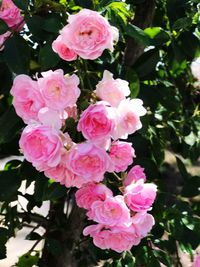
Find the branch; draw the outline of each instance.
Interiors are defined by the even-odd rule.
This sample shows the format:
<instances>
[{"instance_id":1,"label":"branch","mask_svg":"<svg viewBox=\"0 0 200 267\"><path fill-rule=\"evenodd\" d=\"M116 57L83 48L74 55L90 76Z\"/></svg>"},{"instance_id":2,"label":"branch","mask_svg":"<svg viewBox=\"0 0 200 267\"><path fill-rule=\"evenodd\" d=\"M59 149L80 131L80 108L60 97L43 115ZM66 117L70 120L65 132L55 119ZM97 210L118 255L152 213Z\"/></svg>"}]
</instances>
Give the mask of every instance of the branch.
<instances>
[{"instance_id":1,"label":"branch","mask_svg":"<svg viewBox=\"0 0 200 267\"><path fill-rule=\"evenodd\" d=\"M153 20L155 9L155 0L146 0L146 1L136 6L135 16L131 23L132 24L142 29L144 29L151 26ZM130 37L127 42L127 45L125 51L123 62L126 67L130 67L133 66L137 59L143 54L145 46L137 42L137 41Z\"/></svg>"},{"instance_id":2,"label":"branch","mask_svg":"<svg viewBox=\"0 0 200 267\"><path fill-rule=\"evenodd\" d=\"M44 217L42 215L36 214L31 214L27 212L28 213L23 212L25 213L18 213L17 215L18 217L23 219L25 221L29 220L35 223L37 223L41 225L42 227L46 228L46 226L48 222L48 220Z\"/></svg>"}]
</instances>

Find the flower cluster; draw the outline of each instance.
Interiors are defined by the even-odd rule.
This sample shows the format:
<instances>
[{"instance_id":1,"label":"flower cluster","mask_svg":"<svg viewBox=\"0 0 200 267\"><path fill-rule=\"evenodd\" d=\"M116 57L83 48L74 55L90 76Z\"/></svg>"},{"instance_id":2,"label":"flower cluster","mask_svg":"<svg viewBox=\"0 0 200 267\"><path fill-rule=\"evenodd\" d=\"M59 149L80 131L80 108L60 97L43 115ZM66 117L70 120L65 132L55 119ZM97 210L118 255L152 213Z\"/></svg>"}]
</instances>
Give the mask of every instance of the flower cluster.
<instances>
[{"instance_id":1,"label":"flower cluster","mask_svg":"<svg viewBox=\"0 0 200 267\"><path fill-rule=\"evenodd\" d=\"M136 165L127 173L127 168L132 164L135 157L135 151L130 142L125 141L128 136L143 127L139 118L147 113L143 103L140 99L129 99L130 89L127 81L120 79L114 79L113 74L105 69L102 80L97 84L95 90L91 93L90 104L84 111L80 111L77 101L80 95L78 75L64 75L63 70L59 69L54 71L50 70L42 73L40 77L34 80L26 75L18 75L14 80L11 92L16 113L20 116L27 125L23 131L19 143L20 147L26 159L39 171L43 171L46 176L68 187L77 187L76 197L77 205L87 210L88 219L93 221L97 224L86 227L83 233L92 237L95 245L103 249L112 249L118 252L130 249L134 245L139 244L140 240L147 235L154 223L154 218L148 213L156 197L156 185L145 182L146 178L143 167ZM76 15L70 16L68 25L61 32L62 37L69 36L74 38L66 45L81 57L88 58L95 58L101 54L105 48L112 48L113 42L113 35L111 34L114 30L103 17L96 12L84 9ZM77 130L85 140L79 143L71 139L65 127L67 117L73 117L77 125ZM119 194L114 196L112 192L103 182L107 172L112 173L117 180L119 186L117 190ZM82 39L75 39L81 36L87 35ZM75 46L81 43L80 50ZM122 179L119 172L123 172ZM75 34L70 34L72 30ZM108 186L109 181L105 181Z\"/></svg>"},{"instance_id":2,"label":"flower cluster","mask_svg":"<svg viewBox=\"0 0 200 267\"><path fill-rule=\"evenodd\" d=\"M85 59L90 59L92 60L98 58L102 54L105 49L110 49L112 52L114 43L118 40L118 30L114 27L109 24L108 21L97 12L86 9L83 9L78 13L74 15L70 15L68 19L68 24L62 29L58 38L54 41L52 46L54 51L59 54L61 58L67 61L75 60L79 56Z\"/></svg>"},{"instance_id":3,"label":"flower cluster","mask_svg":"<svg viewBox=\"0 0 200 267\"><path fill-rule=\"evenodd\" d=\"M123 182L123 186L121 189L124 195L113 196L112 192L109 188L102 184L92 183L87 184L76 192L76 201L78 206L88 210L87 215L89 220L94 220L97 224L86 227L83 232L84 235L93 237L94 244L102 249L111 249L120 253L131 248L133 245L138 245L141 239L146 236L154 224L154 220L153 216L147 213L154 201L156 196L156 185L145 183L145 175L142 168L138 165L136 165L129 171L127 176Z\"/></svg>"},{"instance_id":4,"label":"flower cluster","mask_svg":"<svg viewBox=\"0 0 200 267\"><path fill-rule=\"evenodd\" d=\"M77 205L88 210L87 215L89 219L95 221L97 225L88 226L84 231L84 235L91 235L96 245L103 249L110 248L119 252L129 249L134 245L138 244L151 228L154 223L153 217L147 213L156 197L156 185L145 183L146 177L143 169L138 165L134 166L128 173L123 183L122 195L114 196L111 190L101 183L106 172L124 172L133 162L136 153L130 143L118 140L118 138L127 138L128 134L134 133L137 129L141 128L140 116L144 115L146 111L142 105L142 101L138 99L131 100L127 97L130 93L127 82L120 79L114 79L110 72L105 71L102 80L97 84L95 92L100 99L95 103L91 103L80 115L77 125L77 130L81 132L87 141L80 143L74 143L66 132L61 130L65 120L70 114L70 109L74 108L80 93L78 86L80 79L75 75L65 77L62 70L42 72L42 77L36 81L25 75L20 75L15 78L11 92L13 96L13 103L17 113L28 125L24 130L20 139L20 147L26 159L31 162L37 170L44 171L45 175L68 187L74 186L80 188L76 194Z\"/></svg>"},{"instance_id":5,"label":"flower cluster","mask_svg":"<svg viewBox=\"0 0 200 267\"><path fill-rule=\"evenodd\" d=\"M20 31L23 26L23 18L20 13L20 11L15 5L12 0L2 0L2 2L0 8L0 19L4 21L8 26L11 30L18 31ZM8 37L10 36L10 32L8 31L5 33L0 35L0 50L4 49L3 48L3 44Z\"/></svg>"}]
</instances>

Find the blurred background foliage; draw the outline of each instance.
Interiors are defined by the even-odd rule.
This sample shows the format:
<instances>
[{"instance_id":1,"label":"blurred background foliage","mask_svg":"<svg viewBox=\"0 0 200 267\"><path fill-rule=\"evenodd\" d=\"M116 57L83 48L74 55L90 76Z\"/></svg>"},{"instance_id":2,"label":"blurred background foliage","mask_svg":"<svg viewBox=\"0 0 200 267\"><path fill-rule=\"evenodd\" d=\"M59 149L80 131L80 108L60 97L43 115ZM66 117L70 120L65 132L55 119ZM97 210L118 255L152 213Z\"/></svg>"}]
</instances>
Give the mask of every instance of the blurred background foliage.
<instances>
[{"instance_id":1,"label":"blurred background foliage","mask_svg":"<svg viewBox=\"0 0 200 267\"><path fill-rule=\"evenodd\" d=\"M28 162L16 160L7 163L4 170L0 172L0 259L6 258L6 242L12 237L26 224L34 225L30 235L25 238L38 242L45 239L44 251L35 251L35 247L19 258L18 267L27 267L35 265L43 267L88 266L126 267L141 266L155 267L160 266L181 266L178 248L191 257L199 244L200 234L199 205L200 172L188 172L188 166L199 164L200 146L200 85L192 77L190 66L194 58L200 56L200 7L199 0L128 0L124 1L96 0L62 0L58 1L46 0L12 0L23 12L26 27L19 33L15 33L5 42L5 48L0 54L0 158L12 155L20 155L18 141L24 125L22 121L15 113L9 92L14 77L19 74L38 75L43 71L61 68L67 73L76 72L82 81L80 107L84 109L88 104L88 98L105 69L114 73L115 78L120 77L129 81L131 90L131 96L141 98L149 113L142 119L143 128L138 132L129 138L135 148L137 157L134 163L142 165L145 169L149 181L155 182L159 188L158 196L152 212L156 222L151 234L129 252L120 254L109 251L103 251L95 247L89 239L85 239L81 234L85 222L83 212L76 207L73 200L75 190L66 188L47 179L42 173L38 173ZM81 8L87 8L101 12L120 32L120 38L113 53L105 51L101 57L94 61L80 59L74 62L64 62L52 50L51 45L58 35L59 30L65 25L68 15L78 12ZM40 207L45 199L50 201L50 210L47 217L34 213L33 207ZM34 181L34 194L23 194L18 190L23 180L27 187ZM21 195L29 201L26 210L18 210L18 198ZM173 165L166 161L166 151L177 158ZM72 120L67 122L67 129L73 136L75 124ZM42 227L46 230L43 236L37 233L37 227ZM8 30L0 20L0 34ZM66 203L72 207L71 213L66 214Z\"/></svg>"}]
</instances>

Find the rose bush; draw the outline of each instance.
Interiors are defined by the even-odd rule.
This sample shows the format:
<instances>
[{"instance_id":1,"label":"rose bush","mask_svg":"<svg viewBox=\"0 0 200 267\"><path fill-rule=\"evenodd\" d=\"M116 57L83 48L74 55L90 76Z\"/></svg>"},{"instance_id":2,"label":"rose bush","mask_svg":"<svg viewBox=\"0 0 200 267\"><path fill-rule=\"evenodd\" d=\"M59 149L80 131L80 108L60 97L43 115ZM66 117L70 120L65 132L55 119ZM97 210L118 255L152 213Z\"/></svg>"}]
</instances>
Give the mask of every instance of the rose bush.
<instances>
[{"instance_id":1,"label":"rose bush","mask_svg":"<svg viewBox=\"0 0 200 267\"><path fill-rule=\"evenodd\" d=\"M26 225L32 227L27 239L35 240L33 247L17 260L16 266L62 267L69 266L145 266L152 267L164 265L170 267L174 265L181 266L182 262L180 250L194 256L200 239L198 206L199 182L198 172L189 165L196 165L199 155L199 87L198 62L199 38L199 18L198 1L168 1L140 0L134 1L62 0L28 1L0 1L0 147L0 157L23 155L26 159L10 161L0 173L0 259L6 257L7 241ZM47 217L35 213L35 207L40 207L45 200L51 202ZM33 186L33 191L21 191L24 186ZM20 198L26 199L28 204L21 208ZM176 162L168 160L170 154L176 156ZM38 242L43 249L38 249Z\"/></svg>"}]
</instances>

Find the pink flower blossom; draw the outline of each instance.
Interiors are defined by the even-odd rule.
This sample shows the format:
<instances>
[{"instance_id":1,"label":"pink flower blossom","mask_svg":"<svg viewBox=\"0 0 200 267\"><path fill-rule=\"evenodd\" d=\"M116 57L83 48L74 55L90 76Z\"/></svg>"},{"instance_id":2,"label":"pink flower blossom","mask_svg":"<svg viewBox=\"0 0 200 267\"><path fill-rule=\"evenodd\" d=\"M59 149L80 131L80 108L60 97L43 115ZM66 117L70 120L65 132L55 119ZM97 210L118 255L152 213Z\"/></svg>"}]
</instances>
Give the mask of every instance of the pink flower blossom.
<instances>
[{"instance_id":1,"label":"pink flower blossom","mask_svg":"<svg viewBox=\"0 0 200 267\"><path fill-rule=\"evenodd\" d=\"M58 112L54 110L50 109L46 107L45 107L41 109L40 110L38 114L39 121L44 125L50 126L54 128L59 129L62 127L62 121Z\"/></svg>"},{"instance_id":2,"label":"pink flower blossom","mask_svg":"<svg viewBox=\"0 0 200 267\"><path fill-rule=\"evenodd\" d=\"M126 178L123 183L125 187L126 186L127 186L131 184L136 182L141 179L145 182L146 180L146 176L144 172L144 168L143 168L139 165L134 165L136 166L132 167L128 173Z\"/></svg>"},{"instance_id":3,"label":"pink flower blossom","mask_svg":"<svg viewBox=\"0 0 200 267\"><path fill-rule=\"evenodd\" d=\"M58 130L54 129L49 126L39 125L28 125L23 131L19 143L21 149L26 159L27 160L32 163L35 168L40 171L44 171L51 167L56 167L60 163L61 157L61 149L63 145L62 141L59 135L60 133Z\"/></svg>"},{"instance_id":4,"label":"pink flower blossom","mask_svg":"<svg viewBox=\"0 0 200 267\"><path fill-rule=\"evenodd\" d=\"M77 112L78 114L77 109L77 105L75 105L71 107L68 107L64 110L67 112L68 116L68 117L73 118L76 122L77 120Z\"/></svg>"},{"instance_id":5,"label":"pink flower blossom","mask_svg":"<svg viewBox=\"0 0 200 267\"><path fill-rule=\"evenodd\" d=\"M75 187L79 188L83 186L85 182L85 181L83 178L79 177L70 171L67 167L67 159L68 159L66 150L65 149L62 153L62 157L60 163L55 167L53 167L48 169L44 172L46 176L67 187Z\"/></svg>"},{"instance_id":6,"label":"pink flower blossom","mask_svg":"<svg viewBox=\"0 0 200 267\"><path fill-rule=\"evenodd\" d=\"M193 263L192 267L200 267L200 253L196 255Z\"/></svg>"},{"instance_id":7,"label":"pink flower blossom","mask_svg":"<svg viewBox=\"0 0 200 267\"><path fill-rule=\"evenodd\" d=\"M124 201L124 197L120 195L113 197L108 197L103 201L98 200L93 203L90 210L86 213L90 220L91 219L101 224L109 226L126 226L131 224L130 221L130 211L126 205Z\"/></svg>"},{"instance_id":8,"label":"pink flower blossom","mask_svg":"<svg viewBox=\"0 0 200 267\"><path fill-rule=\"evenodd\" d=\"M54 52L58 53L59 56L64 60L68 61L72 61L77 59L77 54L72 50L67 47L64 43L62 39L62 37L60 34L57 39L52 43L52 48Z\"/></svg>"},{"instance_id":9,"label":"pink flower blossom","mask_svg":"<svg viewBox=\"0 0 200 267\"><path fill-rule=\"evenodd\" d=\"M81 115L78 125L77 129L82 132L83 136L90 141L98 143L100 141L104 141L110 139L112 133L115 126L115 115L112 108L107 106L104 102L99 102L97 103L89 106Z\"/></svg>"},{"instance_id":10,"label":"pink flower blossom","mask_svg":"<svg viewBox=\"0 0 200 267\"><path fill-rule=\"evenodd\" d=\"M132 218L132 226L133 226L138 237L142 238L146 236L150 232L152 228L155 223L155 221L152 215L145 212L138 212L140 213L136 213Z\"/></svg>"},{"instance_id":11,"label":"pink flower blossom","mask_svg":"<svg viewBox=\"0 0 200 267\"><path fill-rule=\"evenodd\" d=\"M127 138L129 134L133 134L133 133L143 127L140 120L140 116L144 116L146 113L146 109L141 105L143 104L142 100L138 99L134 99L130 100L131 99L124 99L126 100L122 100L117 108L118 116L117 126L114 135L113 134L114 139L122 138L125 139Z\"/></svg>"},{"instance_id":12,"label":"pink flower blossom","mask_svg":"<svg viewBox=\"0 0 200 267\"><path fill-rule=\"evenodd\" d=\"M19 24L21 24L23 20L23 18L20 14L20 12L19 8L14 5L13 1L9 0L2 0L2 3L0 7L0 19L1 19L11 28L13 28L18 31L19 30L21 29L21 26L20 29L18 28Z\"/></svg>"},{"instance_id":13,"label":"pink flower blossom","mask_svg":"<svg viewBox=\"0 0 200 267\"><path fill-rule=\"evenodd\" d=\"M98 12L86 9L82 9L81 11L74 15L70 15L68 19L69 24L64 27L61 31L61 35L63 43L71 50L76 54L85 59L90 59L92 60L98 58L102 54L105 49L110 49L112 52L113 48L114 42L118 40L118 30L114 27L111 26L105 18L101 16Z\"/></svg>"},{"instance_id":14,"label":"pink flower blossom","mask_svg":"<svg viewBox=\"0 0 200 267\"><path fill-rule=\"evenodd\" d=\"M79 80L78 75L77 77L74 73L72 76L64 76L63 70L59 69L58 70L52 71L52 70L45 72L42 73L43 78L39 78L38 80L38 84L40 88L43 98L47 107L57 110L61 111L68 107L73 107L75 104L80 94L80 89L78 88Z\"/></svg>"},{"instance_id":15,"label":"pink flower blossom","mask_svg":"<svg viewBox=\"0 0 200 267\"><path fill-rule=\"evenodd\" d=\"M0 35L0 50L1 52L4 48L4 44L5 42L11 34L12 33L8 31L6 32L5 33Z\"/></svg>"},{"instance_id":16,"label":"pink flower blossom","mask_svg":"<svg viewBox=\"0 0 200 267\"><path fill-rule=\"evenodd\" d=\"M128 206L132 211L139 212L150 210L151 206L153 203L156 197L157 186L155 184L147 183L144 184L144 181L140 180L139 180L135 183L133 183L125 187L125 191L124 198L125 196L125 201Z\"/></svg>"},{"instance_id":17,"label":"pink flower blossom","mask_svg":"<svg viewBox=\"0 0 200 267\"><path fill-rule=\"evenodd\" d=\"M116 141L111 144L110 152L110 156L112 160L115 167L115 171L118 172L125 171L129 165L133 163L133 157L135 157L135 151L132 147L131 143L119 141Z\"/></svg>"},{"instance_id":18,"label":"pink flower blossom","mask_svg":"<svg viewBox=\"0 0 200 267\"><path fill-rule=\"evenodd\" d=\"M111 190L103 184L99 183L100 184L92 183L88 183L83 187L78 190L75 195L77 204L80 207L86 209L90 209L92 204L96 201L98 200L102 200L103 201L108 197L112 197L112 195L113 195Z\"/></svg>"},{"instance_id":19,"label":"pink flower blossom","mask_svg":"<svg viewBox=\"0 0 200 267\"><path fill-rule=\"evenodd\" d=\"M196 59L191 63L191 71L195 79L196 78L199 82L200 80L200 57Z\"/></svg>"},{"instance_id":20,"label":"pink flower blossom","mask_svg":"<svg viewBox=\"0 0 200 267\"><path fill-rule=\"evenodd\" d=\"M68 168L75 174L87 180L87 182L98 182L103 180L104 173L107 171L113 171L113 166L111 161L108 155L105 150L91 143L82 143L74 146L69 152L68 164Z\"/></svg>"},{"instance_id":21,"label":"pink flower blossom","mask_svg":"<svg viewBox=\"0 0 200 267\"><path fill-rule=\"evenodd\" d=\"M105 227L104 225L98 224L96 225L91 225L85 228L83 232L85 236L89 235L94 238L93 239L94 244L98 247L102 249L111 249L119 253L124 252L122 251L130 250L134 245L138 245L140 241L140 239L135 233L133 228L131 227L121 227L117 226L113 227Z\"/></svg>"},{"instance_id":22,"label":"pink flower blossom","mask_svg":"<svg viewBox=\"0 0 200 267\"><path fill-rule=\"evenodd\" d=\"M43 100L36 81L33 81L29 76L25 75L18 75L14 80L13 85L10 92L12 94L13 98L13 104L15 108L17 114L23 119L25 123L29 123L32 120L38 121L38 113L41 108L44 107L44 102Z\"/></svg>"},{"instance_id":23,"label":"pink flower blossom","mask_svg":"<svg viewBox=\"0 0 200 267\"><path fill-rule=\"evenodd\" d=\"M126 96L129 96L130 92L129 86L127 81L120 79L113 79L113 74L106 70L105 70L103 75L103 79L97 84L96 89L96 94L100 99L108 102L111 106L116 107L117 107L122 100L126 98Z\"/></svg>"}]
</instances>

